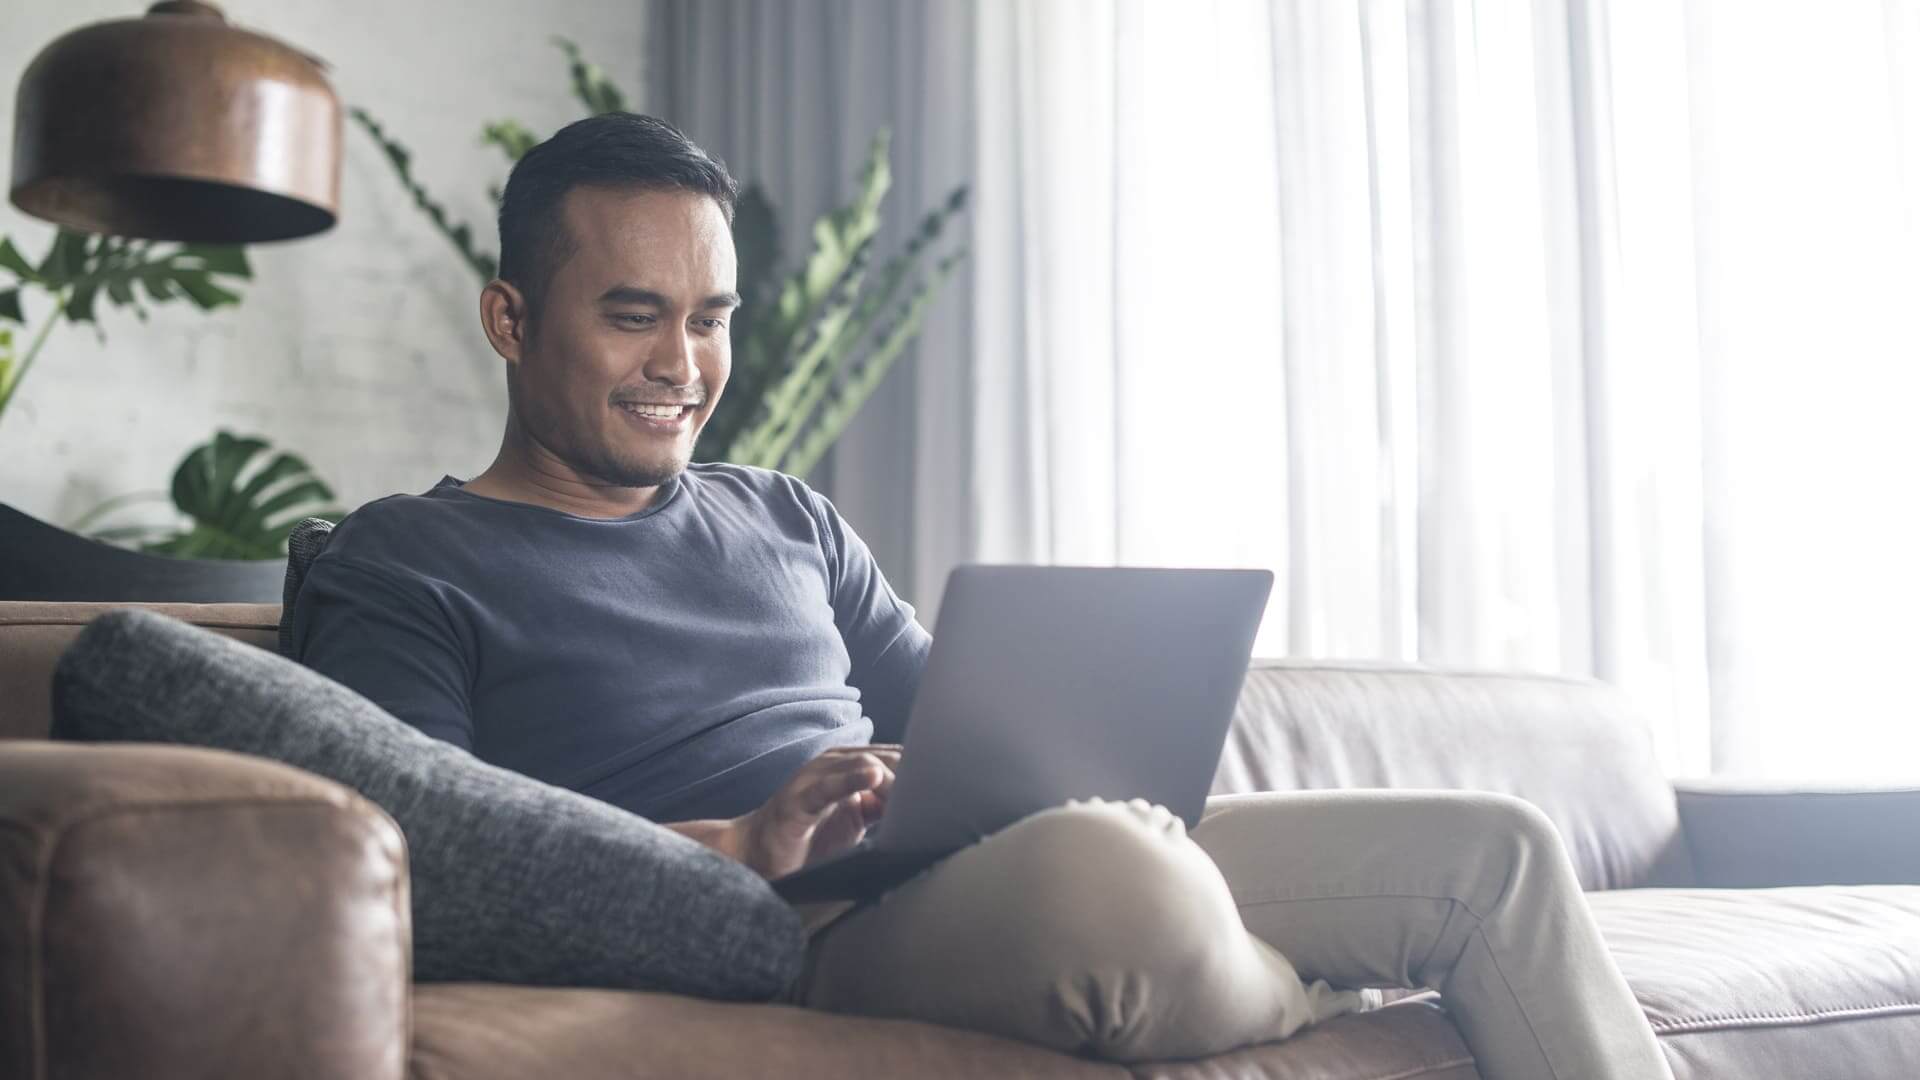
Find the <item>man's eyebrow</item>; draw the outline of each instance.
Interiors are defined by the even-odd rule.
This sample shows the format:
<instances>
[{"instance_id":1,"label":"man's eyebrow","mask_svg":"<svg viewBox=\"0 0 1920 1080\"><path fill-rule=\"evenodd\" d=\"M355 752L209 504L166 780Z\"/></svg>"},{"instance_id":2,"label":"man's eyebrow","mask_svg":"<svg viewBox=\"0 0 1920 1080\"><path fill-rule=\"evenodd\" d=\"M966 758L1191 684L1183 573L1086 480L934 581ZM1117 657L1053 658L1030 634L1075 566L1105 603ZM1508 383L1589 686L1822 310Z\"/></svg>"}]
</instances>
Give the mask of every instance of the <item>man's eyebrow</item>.
<instances>
[{"instance_id":1,"label":"man's eyebrow","mask_svg":"<svg viewBox=\"0 0 1920 1080\"><path fill-rule=\"evenodd\" d=\"M598 299L601 303L620 303L661 307L670 306L665 295L656 291L635 286L614 286L603 293Z\"/></svg>"},{"instance_id":2,"label":"man's eyebrow","mask_svg":"<svg viewBox=\"0 0 1920 1080\"><path fill-rule=\"evenodd\" d=\"M672 306L668 298L658 291L634 286L615 286L602 294L598 299L603 304L631 304L666 308ZM741 299L737 291L711 295L697 305L702 309L734 308L740 306Z\"/></svg>"}]
</instances>

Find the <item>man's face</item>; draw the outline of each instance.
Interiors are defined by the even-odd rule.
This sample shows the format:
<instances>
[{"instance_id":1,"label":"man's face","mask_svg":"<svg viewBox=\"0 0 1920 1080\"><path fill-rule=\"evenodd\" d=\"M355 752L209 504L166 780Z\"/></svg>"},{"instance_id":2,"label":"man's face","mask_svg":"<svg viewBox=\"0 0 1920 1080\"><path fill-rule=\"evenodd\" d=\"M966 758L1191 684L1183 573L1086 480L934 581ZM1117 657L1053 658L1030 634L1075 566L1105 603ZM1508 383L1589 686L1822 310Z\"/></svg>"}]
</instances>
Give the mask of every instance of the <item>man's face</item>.
<instances>
[{"instance_id":1,"label":"man's face","mask_svg":"<svg viewBox=\"0 0 1920 1080\"><path fill-rule=\"evenodd\" d=\"M562 215L573 252L553 273L537 310L532 315L513 375L515 413L530 436L583 477L625 487L655 487L686 468L697 436L718 403L730 372L729 321L737 304L735 255L730 230L717 202L694 192L576 187L565 198Z\"/></svg>"}]
</instances>

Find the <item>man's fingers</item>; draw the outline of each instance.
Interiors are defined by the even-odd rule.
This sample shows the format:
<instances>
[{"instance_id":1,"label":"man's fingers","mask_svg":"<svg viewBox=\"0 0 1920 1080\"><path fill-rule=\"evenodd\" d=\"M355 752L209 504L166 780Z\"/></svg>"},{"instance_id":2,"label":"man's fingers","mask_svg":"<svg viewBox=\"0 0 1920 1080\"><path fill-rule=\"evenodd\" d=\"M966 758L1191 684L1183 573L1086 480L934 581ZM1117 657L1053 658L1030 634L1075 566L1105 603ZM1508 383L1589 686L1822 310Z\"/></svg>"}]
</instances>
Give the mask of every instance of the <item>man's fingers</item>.
<instances>
[{"instance_id":1,"label":"man's fingers","mask_svg":"<svg viewBox=\"0 0 1920 1080\"><path fill-rule=\"evenodd\" d=\"M878 822L884 815L887 801L886 796L878 791L861 792L857 797L859 801L858 806L863 826L870 827Z\"/></svg>"},{"instance_id":2,"label":"man's fingers","mask_svg":"<svg viewBox=\"0 0 1920 1080\"><path fill-rule=\"evenodd\" d=\"M800 810L808 816L818 817L829 812L842 800L856 793L891 787L892 773L885 763L867 756L855 757L837 757L817 771L810 781L801 785L794 793Z\"/></svg>"},{"instance_id":3,"label":"man's fingers","mask_svg":"<svg viewBox=\"0 0 1920 1080\"><path fill-rule=\"evenodd\" d=\"M883 782L890 784L895 769L898 765L900 759L897 751L878 750L868 747L848 748L848 753L836 756L835 767L843 768L852 767L878 772L883 778Z\"/></svg>"},{"instance_id":4,"label":"man's fingers","mask_svg":"<svg viewBox=\"0 0 1920 1080\"><path fill-rule=\"evenodd\" d=\"M877 759L892 767L896 767L901 759L902 751L901 747L895 744L875 744L858 746L838 747L825 751L815 760L853 758L865 756Z\"/></svg>"}]
</instances>

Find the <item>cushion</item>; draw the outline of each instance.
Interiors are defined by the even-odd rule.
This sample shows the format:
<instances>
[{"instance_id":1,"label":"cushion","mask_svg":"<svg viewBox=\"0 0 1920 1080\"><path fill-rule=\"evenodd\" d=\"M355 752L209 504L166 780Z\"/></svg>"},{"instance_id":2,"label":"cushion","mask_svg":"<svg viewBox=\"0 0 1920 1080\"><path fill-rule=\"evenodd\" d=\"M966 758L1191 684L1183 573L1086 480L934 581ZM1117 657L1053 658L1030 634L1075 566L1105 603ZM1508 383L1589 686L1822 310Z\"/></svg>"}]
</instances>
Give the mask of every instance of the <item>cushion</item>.
<instances>
[{"instance_id":1,"label":"cushion","mask_svg":"<svg viewBox=\"0 0 1920 1080\"><path fill-rule=\"evenodd\" d=\"M695 1077L876 1077L936 1080L1018 1077L1052 1080L1482 1080L1452 1020L1425 995L1422 999L1318 1022L1281 1041L1264 1043L1203 1059L1124 1066L1074 1057L999 1037L909 1020L866 1018L777 1005L725 1005L666 995L468 984L421 986L414 995L411 1076L416 1080L522 1080L527 1077L618 1077L624 1080L684 1080Z\"/></svg>"},{"instance_id":2,"label":"cushion","mask_svg":"<svg viewBox=\"0 0 1920 1080\"><path fill-rule=\"evenodd\" d=\"M1603 935L1665 1049L1678 1080L1766 1077L1818 1077L1827 1080L1911 1080L1920 1043L1920 886L1839 886L1759 889L1642 889L1588 894Z\"/></svg>"},{"instance_id":3,"label":"cushion","mask_svg":"<svg viewBox=\"0 0 1920 1080\"><path fill-rule=\"evenodd\" d=\"M92 741L127 740L208 746L273 758L343 783L386 810L399 824L410 846L416 978L661 990L727 999L765 999L782 990L799 973L804 943L799 916L747 867L626 811L484 763L462 749L424 736L341 685L271 653L151 612L122 609L95 620L61 659L54 673L54 737Z\"/></svg>"},{"instance_id":4,"label":"cushion","mask_svg":"<svg viewBox=\"0 0 1920 1080\"><path fill-rule=\"evenodd\" d=\"M296 601L311 563L324 550L335 524L325 518L309 517L298 521L290 531L288 539L288 560L283 584L281 613L278 631L278 647L282 656L293 657L292 630L292 616Z\"/></svg>"},{"instance_id":5,"label":"cushion","mask_svg":"<svg viewBox=\"0 0 1920 1080\"><path fill-rule=\"evenodd\" d=\"M677 995L465 984L422 986L414 996L410 1080L585 1080L751 1080L757 1078L876 1080L987 1080L992 1077L1037 1080L1133 1080L1125 1068L1073 1058L1021 1042L919 1022L839 1015L795 1006L722 1004Z\"/></svg>"},{"instance_id":6,"label":"cushion","mask_svg":"<svg viewBox=\"0 0 1920 1080\"><path fill-rule=\"evenodd\" d=\"M1557 827L1582 886L1590 890L1693 883L1693 872L1678 823L1675 794L1657 757L1649 729L1624 692L1596 680L1519 673L1448 671L1394 661L1253 660L1245 679L1211 793L1361 788L1479 790L1515 795L1540 808Z\"/></svg>"}]
</instances>

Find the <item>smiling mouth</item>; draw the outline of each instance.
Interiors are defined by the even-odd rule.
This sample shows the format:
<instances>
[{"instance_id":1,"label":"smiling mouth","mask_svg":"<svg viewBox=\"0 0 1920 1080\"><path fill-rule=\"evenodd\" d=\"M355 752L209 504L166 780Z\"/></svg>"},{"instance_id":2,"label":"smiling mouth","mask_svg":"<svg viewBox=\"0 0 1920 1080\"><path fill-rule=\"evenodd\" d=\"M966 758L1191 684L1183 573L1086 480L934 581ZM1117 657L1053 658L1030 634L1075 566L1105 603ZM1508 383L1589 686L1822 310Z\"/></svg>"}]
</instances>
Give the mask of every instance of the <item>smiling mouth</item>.
<instances>
[{"instance_id":1,"label":"smiling mouth","mask_svg":"<svg viewBox=\"0 0 1920 1080\"><path fill-rule=\"evenodd\" d=\"M626 412L644 419L669 421L689 417L698 405L655 404L632 402L621 402L616 405Z\"/></svg>"}]
</instances>

